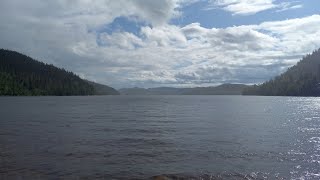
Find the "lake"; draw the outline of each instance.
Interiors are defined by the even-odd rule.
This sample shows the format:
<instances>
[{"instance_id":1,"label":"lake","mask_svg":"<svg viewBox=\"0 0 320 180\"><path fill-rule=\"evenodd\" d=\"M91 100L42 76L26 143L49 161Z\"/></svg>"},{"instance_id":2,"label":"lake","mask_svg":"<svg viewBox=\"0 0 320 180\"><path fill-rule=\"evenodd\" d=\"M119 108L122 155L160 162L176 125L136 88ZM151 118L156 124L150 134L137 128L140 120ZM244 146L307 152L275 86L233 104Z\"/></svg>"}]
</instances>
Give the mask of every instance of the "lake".
<instances>
[{"instance_id":1,"label":"lake","mask_svg":"<svg viewBox=\"0 0 320 180\"><path fill-rule=\"evenodd\" d=\"M148 179L160 175L164 177L193 179L320 179L320 98L292 97L219 96L89 96L87 97L0 97L0 179L135 179Z\"/></svg>"}]
</instances>

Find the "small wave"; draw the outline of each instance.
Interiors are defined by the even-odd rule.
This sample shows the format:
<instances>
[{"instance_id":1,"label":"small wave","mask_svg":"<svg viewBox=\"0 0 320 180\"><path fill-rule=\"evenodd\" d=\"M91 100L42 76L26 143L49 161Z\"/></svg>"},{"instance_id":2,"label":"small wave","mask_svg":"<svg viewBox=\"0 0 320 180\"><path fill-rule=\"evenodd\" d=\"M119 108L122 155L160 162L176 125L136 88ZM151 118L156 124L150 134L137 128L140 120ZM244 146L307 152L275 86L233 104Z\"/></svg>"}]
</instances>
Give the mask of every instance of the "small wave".
<instances>
[{"instance_id":1,"label":"small wave","mask_svg":"<svg viewBox=\"0 0 320 180\"><path fill-rule=\"evenodd\" d=\"M314 143L320 143L320 137L311 137L309 141L309 142Z\"/></svg>"},{"instance_id":2,"label":"small wave","mask_svg":"<svg viewBox=\"0 0 320 180\"><path fill-rule=\"evenodd\" d=\"M153 153L139 152L131 152L133 153L129 153L128 156L141 157L145 157L154 158L158 156L158 155Z\"/></svg>"},{"instance_id":3,"label":"small wave","mask_svg":"<svg viewBox=\"0 0 320 180\"><path fill-rule=\"evenodd\" d=\"M225 180L223 179L230 180L248 180L277 179L287 179L284 177L280 177L280 175L279 174L275 174L271 175L270 173L254 172L248 174L240 173L232 173L222 172L224 173L212 174L190 175L184 174L166 174L154 176L147 179L154 180Z\"/></svg>"},{"instance_id":4,"label":"small wave","mask_svg":"<svg viewBox=\"0 0 320 180\"><path fill-rule=\"evenodd\" d=\"M143 147L150 146L155 146L153 147L164 146L170 145L173 143L166 141L162 140L153 138L148 139L146 138L133 138L125 137L127 138L122 138L116 142L113 143L115 143L132 145L133 144L137 145L139 144L145 146Z\"/></svg>"},{"instance_id":5,"label":"small wave","mask_svg":"<svg viewBox=\"0 0 320 180\"><path fill-rule=\"evenodd\" d=\"M136 133L147 134L151 135L149 134L160 134L164 133L171 132L174 130L166 129L156 128L153 128L149 129L128 129L120 130L121 133L131 133L135 134Z\"/></svg>"},{"instance_id":6,"label":"small wave","mask_svg":"<svg viewBox=\"0 0 320 180\"><path fill-rule=\"evenodd\" d=\"M311 133L320 132L320 128L298 128L299 130L300 131L304 133L308 133L306 132Z\"/></svg>"},{"instance_id":7,"label":"small wave","mask_svg":"<svg viewBox=\"0 0 320 180\"><path fill-rule=\"evenodd\" d=\"M296 175L296 177L295 177L290 178L294 180L309 179L320 179L320 173L315 173L307 171L304 171L306 172L302 172L300 175ZM294 171L290 173L293 174L293 175L298 172Z\"/></svg>"}]
</instances>

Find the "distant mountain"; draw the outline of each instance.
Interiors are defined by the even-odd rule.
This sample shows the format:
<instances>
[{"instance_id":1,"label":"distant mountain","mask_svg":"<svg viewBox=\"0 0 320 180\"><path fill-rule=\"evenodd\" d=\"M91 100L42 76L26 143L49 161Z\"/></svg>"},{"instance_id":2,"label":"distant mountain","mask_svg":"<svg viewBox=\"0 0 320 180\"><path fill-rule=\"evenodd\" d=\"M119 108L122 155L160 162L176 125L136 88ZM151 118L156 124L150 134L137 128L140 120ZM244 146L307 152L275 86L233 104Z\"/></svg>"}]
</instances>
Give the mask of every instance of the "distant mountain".
<instances>
[{"instance_id":1,"label":"distant mountain","mask_svg":"<svg viewBox=\"0 0 320 180\"><path fill-rule=\"evenodd\" d=\"M106 86L101 85L94 83L92 83L82 79L78 76L73 73L57 67L40 62L20 53L13 51L8 50L0 49L0 95L17 96L21 95L25 96L32 95L34 96L39 95L84 95L107 94L116 94L115 90Z\"/></svg>"},{"instance_id":2,"label":"distant mountain","mask_svg":"<svg viewBox=\"0 0 320 180\"><path fill-rule=\"evenodd\" d=\"M240 84L224 84L219 86L213 87L206 87L186 88L174 88L168 87L150 88L146 89L142 88L132 88L120 89L119 92L123 95L241 95L242 91L246 88L248 87L248 86Z\"/></svg>"},{"instance_id":3,"label":"distant mountain","mask_svg":"<svg viewBox=\"0 0 320 180\"><path fill-rule=\"evenodd\" d=\"M306 55L305 57L294 66L290 68L284 73L260 85L255 85L251 87L247 88L243 91L243 95L254 95L277 96L320 96L320 49L315 51L311 54Z\"/></svg>"},{"instance_id":4,"label":"distant mountain","mask_svg":"<svg viewBox=\"0 0 320 180\"><path fill-rule=\"evenodd\" d=\"M223 84L215 87L198 87L189 89L188 91L183 94L187 95L241 95L243 90L249 86L242 84Z\"/></svg>"},{"instance_id":5,"label":"distant mountain","mask_svg":"<svg viewBox=\"0 0 320 180\"><path fill-rule=\"evenodd\" d=\"M137 88L128 88L117 90L119 91L121 95L178 95L182 94L182 91L186 90L183 88L175 88L167 87L149 88L147 89L143 88L139 88L135 87Z\"/></svg>"}]
</instances>

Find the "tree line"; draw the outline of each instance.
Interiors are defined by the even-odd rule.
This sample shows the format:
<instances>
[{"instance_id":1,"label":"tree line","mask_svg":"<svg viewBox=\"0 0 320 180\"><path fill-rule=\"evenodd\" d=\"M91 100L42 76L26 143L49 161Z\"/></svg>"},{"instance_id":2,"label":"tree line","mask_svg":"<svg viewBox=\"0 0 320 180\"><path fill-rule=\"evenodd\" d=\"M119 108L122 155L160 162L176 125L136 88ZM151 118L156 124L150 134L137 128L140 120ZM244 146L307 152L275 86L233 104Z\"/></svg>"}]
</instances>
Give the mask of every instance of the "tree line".
<instances>
[{"instance_id":1,"label":"tree line","mask_svg":"<svg viewBox=\"0 0 320 180\"><path fill-rule=\"evenodd\" d=\"M39 95L56 95L60 96L69 95L93 95L95 92L93 86L73 73L57 67L37 61L27 56L14 51L0 49L0 95L17 96L22 95L26 96L30 95L34 96Z\"/></svg>"},{"instance_id":2,"label":"tree line","mask_svg":"<svg viewBox=\"0 0 320 180\"><path fill-rule=\"evenodd\" d=\"M276 96L320 96L320 48L312 53L307 55L300 61L294 66L290 68L284 73L264 83L259 85L255 85L247 88L243 90L243 95L253 95Z\"/></svg>"}]
</instances>

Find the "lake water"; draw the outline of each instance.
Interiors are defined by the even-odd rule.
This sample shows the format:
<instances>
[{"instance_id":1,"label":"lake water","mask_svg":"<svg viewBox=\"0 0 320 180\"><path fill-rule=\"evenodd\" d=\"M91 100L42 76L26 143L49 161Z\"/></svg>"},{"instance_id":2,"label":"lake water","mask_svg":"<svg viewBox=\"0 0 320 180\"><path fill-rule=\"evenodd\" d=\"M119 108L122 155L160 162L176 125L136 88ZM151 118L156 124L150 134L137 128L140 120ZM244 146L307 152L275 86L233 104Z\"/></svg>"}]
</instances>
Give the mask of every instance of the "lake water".
<instances>
[{"instance_id":1,"label":"lake water","mask_svg":"<svg viewBox=\"0 0 320 180\"><path fill-rule=\"evenodd\" d=\"M84 178L93 179L149 179L158 175L174 178L219 179L320 179L320 98L284 97L254 97L232 96L94 96L92 97L0 97L0 179L80 179Z\"/></svg>"}]
</instances>

